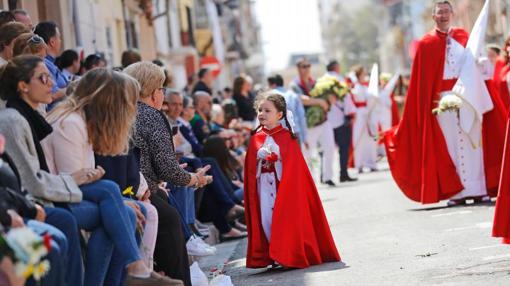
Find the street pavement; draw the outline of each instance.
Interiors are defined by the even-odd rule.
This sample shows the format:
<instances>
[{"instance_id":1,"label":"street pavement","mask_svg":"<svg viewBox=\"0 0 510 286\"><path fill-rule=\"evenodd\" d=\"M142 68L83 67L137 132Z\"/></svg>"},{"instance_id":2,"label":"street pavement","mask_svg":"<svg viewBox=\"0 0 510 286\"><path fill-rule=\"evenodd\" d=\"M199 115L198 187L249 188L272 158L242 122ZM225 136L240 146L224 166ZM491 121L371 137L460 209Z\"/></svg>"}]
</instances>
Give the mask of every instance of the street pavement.
<instances>
[{"instance_id":1,"label":"street pavement","mask_svg":"<svg viewBox=\"0 0 510 286\"><path fill-rule=\"evenodd\" d=\"M263 269L254 270L245 268L246 239L223 246L221 258L210 257L205 269L228 261L224 269L236 286L247 285L251 286L262 285L400 285L510 285L510 246L502 245L499 240L491 237L494 203L456 207L446 207L446 202L430 205L421 205L408 200L397 188L386 165L382 164L382 170L375 173L361 174L358 182L342 184L334 188L319 186L319 191L332 232L343 261L342 263L331 263L300 270L274 271Z\"/></svg>"}]
</instances>

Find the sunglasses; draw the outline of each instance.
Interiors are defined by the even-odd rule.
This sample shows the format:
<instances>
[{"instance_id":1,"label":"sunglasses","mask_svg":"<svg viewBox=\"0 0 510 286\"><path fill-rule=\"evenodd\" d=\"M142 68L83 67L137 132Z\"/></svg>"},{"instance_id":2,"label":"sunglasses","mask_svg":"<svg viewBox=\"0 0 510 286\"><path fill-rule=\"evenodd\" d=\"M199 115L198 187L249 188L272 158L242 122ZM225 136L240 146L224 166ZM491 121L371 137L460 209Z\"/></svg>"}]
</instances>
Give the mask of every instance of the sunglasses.
<instances>
[{"instance_id":1,"label":"sunglasses","mask_svg":"<svg viewBox=\"0 0 510 286\"><path fill-rule=\"evenodd\" d=\"M311 67L311 65L309 64L305 64L307 65L300 65L300 68L305 69L307 69Z\"/></svg>"},{"instance_id":2,"label":"sunglasses","mask_svg":"<svg viewBox=\"0 0 510 286\"><path fill-rule=\"evenodd\" d=\"M27 42L29 43L27 44L39 44L44 43L44 39L38 35L36 34L33 35L29 38Z\"/></svg>"},{"instance_id":3,"label":"sunglasses","mask_svg":"<svg viewBox=\"0 0 510 286\"><path fill-rule=\"evenodd\" d=\"M51 77L50 75L46 73L42 73L42 74L37 77L36 77L42 84L47 85L49 85L47 84L51 81Z\"/></svg>"}]
</instances>

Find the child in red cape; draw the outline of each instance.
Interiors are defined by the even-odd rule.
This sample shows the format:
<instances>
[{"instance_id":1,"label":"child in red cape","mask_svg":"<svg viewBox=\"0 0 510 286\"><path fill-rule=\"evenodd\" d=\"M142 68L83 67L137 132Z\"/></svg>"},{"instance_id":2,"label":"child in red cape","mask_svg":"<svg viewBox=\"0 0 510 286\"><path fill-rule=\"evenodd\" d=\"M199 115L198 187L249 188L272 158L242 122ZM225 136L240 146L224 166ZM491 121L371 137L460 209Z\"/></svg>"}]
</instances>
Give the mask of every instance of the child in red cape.
<instances>
[{"instance_id":1,"label":"child in red cape","mask_svg":"<svg viewBox=\"0 0 510 286\"><path fill-rule=\"evenodd\" d=\"M255 104L260 125L253 133L248 148L245 165L245 211L248 233L247 268L262 268L271 265L278 265L288 268L304 268L322 263L340 261L340 257L335 245L315 184L303 157L301 150L287 118L287 112L285 100L281 95L271 92L264 92L258 96ZM284 120L289 130L280 125L280 120Z\"/></svg>"}]
</instances>

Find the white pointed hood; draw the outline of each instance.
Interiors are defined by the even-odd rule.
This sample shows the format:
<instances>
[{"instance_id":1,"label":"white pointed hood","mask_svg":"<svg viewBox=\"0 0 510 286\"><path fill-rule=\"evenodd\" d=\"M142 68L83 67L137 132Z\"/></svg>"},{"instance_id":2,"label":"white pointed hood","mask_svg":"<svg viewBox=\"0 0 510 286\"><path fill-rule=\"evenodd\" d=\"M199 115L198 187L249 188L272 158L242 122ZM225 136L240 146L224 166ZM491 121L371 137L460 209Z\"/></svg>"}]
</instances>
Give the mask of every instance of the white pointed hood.
<instances>
[{"instance_id":1,"label":"white pointed hood","mask_svg":"<svg viewBox=\"0 0 510 286\"><path fill-rule=\"evenodd\" d=\"M473 28L469 38L467 46L464 53L463 62L458 80L452 90L462 97L465 102L459 112L460 118L460 127L469 134L476 120L483 121L483 114L493 109L493 104L488 90L485 83L483 76L477 63L478 58L485 52L485 38L489 13L489 6L490 0L486 1Z\"/></svg>"}]
</instances>

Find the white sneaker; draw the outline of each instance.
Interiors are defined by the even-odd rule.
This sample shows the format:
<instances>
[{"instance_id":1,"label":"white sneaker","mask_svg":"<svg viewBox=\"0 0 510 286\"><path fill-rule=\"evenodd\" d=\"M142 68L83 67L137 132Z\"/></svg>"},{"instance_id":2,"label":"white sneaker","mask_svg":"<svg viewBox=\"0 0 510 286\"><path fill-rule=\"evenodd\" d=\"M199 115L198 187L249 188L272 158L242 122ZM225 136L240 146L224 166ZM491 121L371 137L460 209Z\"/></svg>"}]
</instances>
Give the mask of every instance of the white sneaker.
<instances>
[{"instance_id":1,"label":"white sneaker","mask_svg":"<svg viewBox=\"0 0 510 286\"><path fill-rule=\"evenodd\" d=\"M205 246L196 241L195 237L191 237L186 244L188 255L193 256L209 256L214 255L216 251Z\"/></svg>"},{"instance_id":2,"label":"white sneaker","mask_svg":"<svg viewBox=\"0 0 510 286\"><path fill-rule=\"evenodd\" d=\"M212 246L208 244L199 237L197 236L192 236L193 240L194 238L195 243L199 244L207 248L212 250L212 252L213 250L215 255L217 251L216 247Z\"/></svg>"}]
</instances>

